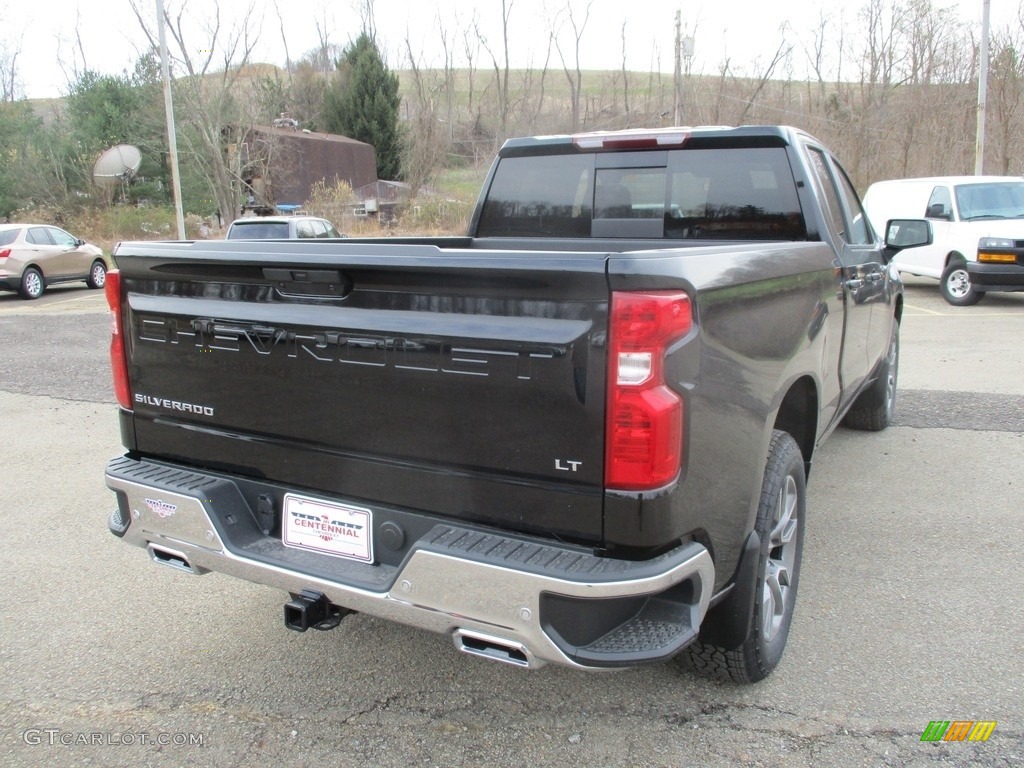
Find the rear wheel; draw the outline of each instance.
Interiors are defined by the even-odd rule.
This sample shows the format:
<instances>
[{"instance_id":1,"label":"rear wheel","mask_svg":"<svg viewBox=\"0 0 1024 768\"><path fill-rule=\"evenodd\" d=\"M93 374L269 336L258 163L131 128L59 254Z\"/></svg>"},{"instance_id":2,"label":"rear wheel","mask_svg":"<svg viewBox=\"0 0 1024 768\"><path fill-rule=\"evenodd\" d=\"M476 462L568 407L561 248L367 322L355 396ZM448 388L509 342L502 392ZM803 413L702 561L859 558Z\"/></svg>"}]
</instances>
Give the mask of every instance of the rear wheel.
<instances>
[{"instance_id":1,"label":"rear wheel","mask_svg":"<svg viewBox=\"0 0 1024 768\"><path fill-rule=\"evenodd\" d=\"M29 267L24 270L22 277L20 292L23 297L30 300L39 298L45 292L45 281L40 271L34 267Z\"/></svg>"},{"instance_id":2,"label":"rear wheel","mask_svg":"<svg viewBox=\"0 0 1024 768\"><path fill-rule=\"evenodd\" d=\"M969 306L977 303L985 294L974 287L971 281L966 262L960 261L954 261L947 266L940 279L940 290L945 300L953 306Z\"/></svg>"},{"instance_id":3,"label":"rear wheel","mask_svg":"<svg viewBox=\"0 0 1024 768\"><path fill-rule=\"evenodd\" d=\"M751 632L738 648L726 649L699 640L685 650L691 665L701 672L742 683L758 682L772 672L781 659L788 636L797 594L803 539L806 491L804 463L800 449L790 434L776 430L772 436L755 525L760 544Z\"/></svg>"},{"instance_id":4,"label":"rear wheel","mask_svg":"<svg viewBox=\"0 0 1024 768\"><path fill-rule=\"evenodd\" d=\"M91 266L89 275L86 281L89 288L98 289L105 286L107 268L105 263L101 260L97 259Z\"/></svg>"}]
</instances>

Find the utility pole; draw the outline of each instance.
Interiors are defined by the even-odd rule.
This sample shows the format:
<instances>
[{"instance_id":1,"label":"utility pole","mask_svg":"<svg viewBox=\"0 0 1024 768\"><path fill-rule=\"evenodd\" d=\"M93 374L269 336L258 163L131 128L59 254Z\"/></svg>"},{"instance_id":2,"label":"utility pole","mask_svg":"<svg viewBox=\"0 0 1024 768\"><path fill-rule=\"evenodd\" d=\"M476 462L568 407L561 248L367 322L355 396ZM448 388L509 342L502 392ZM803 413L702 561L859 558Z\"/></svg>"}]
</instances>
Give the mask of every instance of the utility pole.
<instances>
[{"instance_id":1,"label":"utility pole","mask_svg":"<svg viewBox=\"0 0 1024 768\"><path fill-rule=\"evenodd\" d=\"M983 175L986 113L987 82L989 63L989 32L990 0L983 0L979 79L976 137L976 144L975 175Z\"/></svg>"},{"instance_id":2,"label":"utility pole","mask_svg":"<svg viewBox=\"0 0 1024 768\"><path fill-rule=\"evenodd\" d=\"M682 42L681 37L681 11L677 10L675 14L674 62L674 96L673 125L678 126L682 124L682 100L681 47Z\"/></svg>"},{"instance_id":3,"label":"utility pole","mask_svg":"<svg viewBox=\"0 0 1024 768\"><path fill-rule=\"evenodd\" d=\"M185 240L185 232L176 141L176 133L173 110L166 40L163 0L156 0L158 23L159 40L161 52L161 62L170 161L171 165L173 194L176 212L177 236L179 240Z\"/></svg>"}]
</instances>

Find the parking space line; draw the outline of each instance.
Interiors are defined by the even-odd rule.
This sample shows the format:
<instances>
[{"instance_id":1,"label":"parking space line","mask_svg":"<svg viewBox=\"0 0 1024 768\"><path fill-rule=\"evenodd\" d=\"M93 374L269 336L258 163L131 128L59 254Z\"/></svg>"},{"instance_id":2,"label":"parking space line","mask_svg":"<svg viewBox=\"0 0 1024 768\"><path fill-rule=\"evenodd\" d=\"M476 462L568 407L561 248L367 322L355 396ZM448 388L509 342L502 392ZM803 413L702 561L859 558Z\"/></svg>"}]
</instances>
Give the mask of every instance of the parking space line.
<instances>
[{"instance_id":1,"label":"parking space line","mask_svg":"<svg viewBox=\"0 0 1024 768\"><path fill-rule=\"evenodd\" d=\"M0 315L25 315L83 311L107 311L105 296L97 297L93 295L79 296L39 303L20 301L0 306Z\"/></svg>"},{"instance_id":2,"label":"parking space line","mask_svg":"<svg viewBox=\"0 0 1024 768\"><path fill-rule=\"evenodd\" d=\"M905 310L910 310L927 314L931 315L944 316L945 313L940 312L909 304L905 304Z\"/></svg>"},{"instance_id":3,"label":"parking space line","mask_svg":"<svg viewBox=\"0 0 1024 768\"><path fill-rule=\"evenodd\" d=\"M986 318L1020 317L1022 313L1010 310L998 310L990 312L980 312L956 310L944 312L928 309L918 306L907 304L905 310L937 317L965 319Z\"/></svg>"}]
</instances>

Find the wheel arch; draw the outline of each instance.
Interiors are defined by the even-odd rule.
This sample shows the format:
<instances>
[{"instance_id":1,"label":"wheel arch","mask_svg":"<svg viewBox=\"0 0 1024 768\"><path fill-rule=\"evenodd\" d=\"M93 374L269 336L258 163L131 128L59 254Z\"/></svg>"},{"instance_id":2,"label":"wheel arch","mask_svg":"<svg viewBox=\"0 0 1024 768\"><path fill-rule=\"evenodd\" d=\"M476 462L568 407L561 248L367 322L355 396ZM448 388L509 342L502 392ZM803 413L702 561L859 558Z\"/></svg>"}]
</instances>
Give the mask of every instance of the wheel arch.
<instances>
[{"instance_id":1,"label":"wheel arch","mask_svg":"<svg viewBox=\"0 0 1024 768\"><path fill-rule=\"evenodd\" d=\"M948 253L943 264L943 271L952 264L958 262L962 262L965 264L969 261L963 254L956 250L953 250Z\"/></svg>"},{"instance_id":2,"label":"wheel arch","mask_svg":"<svg viewBox=\"0 0 1024 768\"><path fill-rule=\"evenodd\" d=\"M46 273L40 264L33 262L23 264L21 271L21 280L23 280L25 274L29 269L33 269L39 273L43 282L44 287L49 287L49 281Z\"/></svg>"},{"instance_id":3,"label":"wheel arch","mask_svg":"<svg viewBox=\"0 0 1024 768\"><path fill-rule=\"evenodd\" d=\"M49 286L49 282L42 268L36 262L23 265L18 283L18 292L23 298L31 300L37 299L44 294ZM39 276L39 289L37 293L29 293L26 288L28 276L33 273Z\"/></svg>"},{"instance_id":4,"label":"wheel arch","mask_svg":"<svg viewBox=\"0 0 1024 768\"><path fill-rule=\"evenodd\" d=\"M809 475L812 457L816 441L819 409L818 387L810 376L806 375L798 379L790 385L778 408L772 428L789 433L800 447L805 466L805 476Z\"/></svg>"}]
</instances>

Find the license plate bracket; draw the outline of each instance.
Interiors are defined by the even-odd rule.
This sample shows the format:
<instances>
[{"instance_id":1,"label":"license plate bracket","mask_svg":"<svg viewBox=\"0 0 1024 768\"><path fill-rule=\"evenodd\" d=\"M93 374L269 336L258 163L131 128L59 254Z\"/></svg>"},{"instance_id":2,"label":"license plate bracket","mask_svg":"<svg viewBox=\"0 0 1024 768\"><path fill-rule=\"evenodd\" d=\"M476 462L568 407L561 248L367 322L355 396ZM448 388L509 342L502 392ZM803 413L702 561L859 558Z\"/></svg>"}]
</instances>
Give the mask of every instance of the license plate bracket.
<instances>
[{"instance_id":1,"label":"license plate bracket","mask_svg":"<svg viewBox=\"0 0 1024 768\"><path fill-rule=\"evenodd\" d=\"M362 507L317 499L297 494L289 493L284 496L282 541L285 546L368 563L373 562L372 511Z\"/></svg>"}]
</instances>

